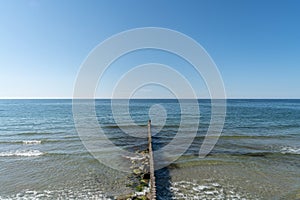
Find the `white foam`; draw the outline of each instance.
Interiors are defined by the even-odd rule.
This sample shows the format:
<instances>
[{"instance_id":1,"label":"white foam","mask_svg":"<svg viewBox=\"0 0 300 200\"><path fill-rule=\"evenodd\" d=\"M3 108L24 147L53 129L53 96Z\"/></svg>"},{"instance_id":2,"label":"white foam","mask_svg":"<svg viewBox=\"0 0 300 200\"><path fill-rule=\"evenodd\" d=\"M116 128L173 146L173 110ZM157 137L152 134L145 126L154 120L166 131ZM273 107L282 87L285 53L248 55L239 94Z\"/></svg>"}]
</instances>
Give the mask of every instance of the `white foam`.
<instances>
[{"instance_id":1,"label":"white foam","mask_svg":"<svg viewBox=\"0 0 300 200\"><path fill-rule=\"evenodd\" d=\"M238 200L253 199L258 199L253 197L249 194L243 192L243 193L231 190L229 188L225 187L224 188L221 184L214 182L208 182L203 185L204 184L198 184L195 182L182 181L178 182L172 182L171 190L174 195L174 199L202 199L213 200L234 199Z\"/></svg>"},{"instance_id":2,"label":"white foam","mask_svg":"<svg viewBox=\"0 0 300 200\"><path fill-rule=\"evenodd\" d=\"M124 156L124 158L129 159L133 161L139 161L145 159L145 157L139 156L129 157L131 156Z\"/></svg>"},{"instance_id":3,"label":"white foam","mask_svg":"<svg viewBox=\"0 0 300 200\"><path fill-rule=\"evenodd\" d=\"M149 187L144 187L142 191L140 192L135 192L133 196L135 197L142 196L143 196L150 192L150 191Z\"/></svg>"},{"instance_id":4,"label":"white foam","mask_svg":"<svg viewBox=\"0 0 300 200\"><path fill-rule=\"evenodd\" d=\"M281 152L281 153L286 154L300 154L300 148L292 147L282 147Z\"/></svg>"},{"instance_id":5,"label":"white foam","mask_svg":"<svg viewBox=\"0 0 300 200\"><path fill-rule=\"evenodd\" d=\"M9 157L13 156L30 157L34 157L43 155L45 153L38 151L40 150L15 150L17 151L12 151L0 152L0 157Z\"/></svg>"},{"instance_id":6,"label":"white foam","mask_svg":"<svg viewBox=\"0 0 300 200\"><path fill-rule=\"evenodd\" d=\"M193 187L193 190L198 191L204 190L210 188L208 186L204 185L200 185L196 187Z\"/></svg>"},{"instance_id":7,"label":"white foam","mask_svg":"<svg viewBox=\"0 0 300 200\"><path fill-rule=\"evenodd\" d=\"M41 144L41 141L39 140L26 140L28 141L23 141L23 144L26 145L34 145Z\"/></svg>"},{"instance_id":8,"label":"white foam","mask_svg":"<svg viewBox=\"0 0 300 200\"><path fill-rule=\"evenodd\" d=\"M95 191L91 193L90 191L83 191L63 190L51 190L53 191L47 190L41 191L31 190L28 190L21 192L14 195L6 196L0 196L0 200L24 200L28 199L32 200L39 199L83 199L104 200L110 200L112 199L108 197L101 191Z\"/></svg>"}]
</instances>

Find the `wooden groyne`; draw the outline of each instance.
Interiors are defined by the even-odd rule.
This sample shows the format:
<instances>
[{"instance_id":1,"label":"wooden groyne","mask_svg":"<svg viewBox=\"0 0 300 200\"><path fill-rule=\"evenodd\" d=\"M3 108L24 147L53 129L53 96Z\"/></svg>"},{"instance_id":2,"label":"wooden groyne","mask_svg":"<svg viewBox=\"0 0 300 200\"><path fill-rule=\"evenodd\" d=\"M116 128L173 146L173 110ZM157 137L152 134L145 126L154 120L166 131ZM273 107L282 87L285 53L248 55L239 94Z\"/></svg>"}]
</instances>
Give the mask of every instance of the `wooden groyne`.
<instances>
[{"instance_id":1,"label":"wooden groyne","mask_svg":"<svg viewBox=\"0 0 300 200\"><path fill-rule=\"evenodd\" d=\"M150 176L150 190L149 197L151 200L155 200L156 198L156 192L155 177L154 170L155 172L154 163L153 152L152 145L152 141L151 124L151 120L149 120L148 123L148 142L149 158Z\"/></svg>"},{"instance_id":2,"label":"wooden groyne","mask_svg":"<svg viewBox=\"0 0 300 200\"><path fill-rule=\"evenodd\" d=\"M151 119L148 122L148 148L146 149L137 151L136 154L138 156L130 157L124 157L131 160L132 166L130 167L132 170L132 174L128 176L131 181L128 185L135 189L134 193L127 194L116 197L117 200L130 200L128 199L137 200L156 200L156 190L154 161L152 145Z\"/></svg>"}]
</instances>

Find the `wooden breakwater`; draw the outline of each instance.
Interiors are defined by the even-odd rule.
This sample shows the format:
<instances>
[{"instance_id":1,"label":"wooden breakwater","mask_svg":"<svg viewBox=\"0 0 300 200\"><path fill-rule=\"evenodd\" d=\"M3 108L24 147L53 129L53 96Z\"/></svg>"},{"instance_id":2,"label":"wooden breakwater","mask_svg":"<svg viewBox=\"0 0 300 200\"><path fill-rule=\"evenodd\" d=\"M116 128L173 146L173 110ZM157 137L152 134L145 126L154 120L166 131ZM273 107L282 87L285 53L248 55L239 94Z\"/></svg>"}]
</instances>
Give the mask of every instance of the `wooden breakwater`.
<instances>
[{"instance_id":1,"label":"wooden breakwater","mask_svg":"<svg viewBox=\"0 0 300 200\"><path fill-rule=\"evenodd\" d=\"M132 166L130 167L132 170L132 174L128 177L131 182L128 186L135 188L135 192L133 193L122 195L115 198L118 200L147 200L145 199L152 200L156 200L156 190L154 161L152 143L151 120L148 120L148 132L147 136L148 140L148 148L144 150L140 150L136 152L137 156L131 157L124 157L131 160Z\"/></svg>"},{"instance_id":2,"label":"wooden breakwater","mask_svg":"<svg viewBox=\"0 0 300 200\"><path fill-rule=\"evenodd\" d=\"M152 141L151 124L151 120L149 120L148 123L148 142L149 158L150 176L150 190L149 197L151 200L155 200L156 198L156 191L155 176L154 171L155 173L154 163L153 152L152 145Z\"/></svg>"}]
</instances>

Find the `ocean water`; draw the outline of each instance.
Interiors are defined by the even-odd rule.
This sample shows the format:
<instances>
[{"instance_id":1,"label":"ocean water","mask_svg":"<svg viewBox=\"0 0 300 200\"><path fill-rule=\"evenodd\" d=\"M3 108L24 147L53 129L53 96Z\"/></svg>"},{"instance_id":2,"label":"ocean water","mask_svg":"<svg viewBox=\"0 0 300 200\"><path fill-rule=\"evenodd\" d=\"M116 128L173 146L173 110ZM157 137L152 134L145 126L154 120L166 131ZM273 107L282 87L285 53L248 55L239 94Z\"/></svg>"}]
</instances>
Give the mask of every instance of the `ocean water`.
<instances>
[{"instance_id":1,"label":"ocean water","mask_svg":"<svg viewBox=\"0 0 300 200\"><path fill-rule=\"evenodd\" d=\"M156 171L157 189L158 199L300 199L300 100L227 100L227 110L225 124L222 134L214 148L206 158L199 158L198 153L209 125L211 114L210 100L199 100L200 116L189 116L189 124L180 124L181 117L180 104L177 100L130 100L129 109L131 119L140 126L131 125L126 119L117 123L111 109L111 100L96 100L95 104L97 120L103 129L108 139L116 146L132 153L147 148L147 119L152 118L153 142L154 149L158 150L169 144L174 138L180 126L188 133L191 129L190 125L198 118L200 119L197 134L192 143L182 156L169 166ZM94 158L87 150L80 139L75 127L72 111L72 100L0 100L0 199L113 199L120 195L129 193L135 190L130 185L130 173L123 172L112 169ZM132 135L127 135L125 130L129 130L134 133L146 136L136 138ZM117 158L113 150L108 156L112 161ZM121 109L117 115L122 116L126 114ZM155 112L150 112L153 107ZM120 107L124 102L120 101ZM164 110L160 111L163 106Z\"/></svg>"}]
</instances>

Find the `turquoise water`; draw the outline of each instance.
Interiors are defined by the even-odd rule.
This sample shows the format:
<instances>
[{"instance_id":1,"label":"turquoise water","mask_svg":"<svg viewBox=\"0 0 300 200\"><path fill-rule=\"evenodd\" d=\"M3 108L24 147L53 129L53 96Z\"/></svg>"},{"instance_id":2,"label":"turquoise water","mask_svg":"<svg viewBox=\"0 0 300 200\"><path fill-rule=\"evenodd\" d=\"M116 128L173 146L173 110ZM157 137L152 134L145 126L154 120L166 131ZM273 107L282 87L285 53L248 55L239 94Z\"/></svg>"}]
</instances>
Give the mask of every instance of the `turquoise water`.
<instances>
[{"instance_id":1,"label":"turquoise water","mask_svg":"<svg viewBox=\"0 0 300 200\"><path fill-rule=\"evenodd\" d=\"M228 100L225 125L220 139L210 154L204 159L198 158L198 153L210 121L210 100L199 100L200 120L197 135L188 150L174 163L166 168L156 171L158 192L158 199L176 198L181 199L281 199L300 199L300 100ZM127 173L116 171L99 162L91 156L82 143L75 129L72 112L72 100L0 100L0 199L36 199L40 198L53 199L61 198L98 199L114 198L119 195L128 193L134 190L127 185L130 181ZM144 132L146 137L147 123L151 106L159 104L165 108L167 118L164 126L159 130L162 120L153 121L153 147L157 150L167 145L174 137L180 124L181 115L179 102L175 100L130 100L130 116L140 127L129 125L124 121L121 125L137 133ZM148 139L129 136L123 132L119 124L116 124L110 106L110 100L96 100L96 112L98 120L107 136L115 145L132 152L146 148ZM199 116L190 116L190 123ZM190 130L188 125L183 127L186 132ZM110 156L112 160L116 157L112 151Z\"/></svg>"}]
</instances>

